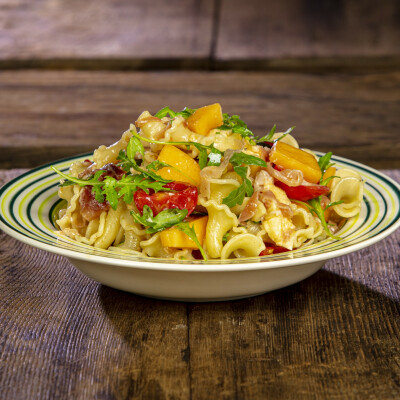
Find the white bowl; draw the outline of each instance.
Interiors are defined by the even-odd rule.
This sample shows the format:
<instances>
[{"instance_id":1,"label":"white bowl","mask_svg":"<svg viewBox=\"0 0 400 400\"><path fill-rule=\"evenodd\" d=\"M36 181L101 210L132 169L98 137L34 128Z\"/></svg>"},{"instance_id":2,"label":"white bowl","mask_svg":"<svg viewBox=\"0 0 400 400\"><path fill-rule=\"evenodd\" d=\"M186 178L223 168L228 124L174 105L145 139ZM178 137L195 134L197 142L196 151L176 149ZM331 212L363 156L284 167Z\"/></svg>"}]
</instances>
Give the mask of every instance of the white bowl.
<instances>
[{"instance_id":1,"label":"white bowl","mask_svg":"<svg viewBox=\"0 0 400 400\"><path fill-rule=\"evenodd\" d=\"M248 297L284 287L303 280L318 271L327 260L362 249L382 239L394 231L400 224L400 187L396 182L377 171L361 164L338 157L332 157L338 167L349 167L358 171L365 181L364 199L359 216L350 219L338 234L344 239L339 241L327 240L291 252L269 256L225 261L184 261L137 257L94 248L68 239L62 240L54 232L55 228L52 221L52 215L59 202L57 195L57 189L59 178L50 168L50 163L25 173L6 184L0 190L0 227L11 236L32 246L67 257L82 273L99 282L114 288L146 296L183 301L215 301ZM62 160L51 164L65 172L72 162L85 159L91 156L87 154Z\"/></svg>"}]
</instances>

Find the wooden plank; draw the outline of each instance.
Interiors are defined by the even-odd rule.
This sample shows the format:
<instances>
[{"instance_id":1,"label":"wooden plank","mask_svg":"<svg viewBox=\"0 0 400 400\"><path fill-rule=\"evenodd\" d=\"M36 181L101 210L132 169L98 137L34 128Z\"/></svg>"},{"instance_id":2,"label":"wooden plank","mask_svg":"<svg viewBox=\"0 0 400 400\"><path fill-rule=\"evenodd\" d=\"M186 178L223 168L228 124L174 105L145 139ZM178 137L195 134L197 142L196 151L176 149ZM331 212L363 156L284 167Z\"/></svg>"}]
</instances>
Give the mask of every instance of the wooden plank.
<instances>
[{"instance_id":1,"label":"wooden plank","mask_svg":"<svg viewBox=\"0 0 400 400\"><path fill-rule=\"evenodd\" d=\"M93 2L82 2L78 1L56 2L49 0L23 0L16 2L12 0L2 0L0 7L0 19L3 23L0 39L0 60L7 60L102 59L137 59L156 58L160 59L185 58L208 58L211 41L214 0L199 1L170 0L167 5L163 0L146 1L112 0L100 0Z\"/></svg>"},{"instance_id":2,"label":"wooden plank","mask_svg":"<svg viewBox=\"0 0 400 400\"><path fill-rule=\"evenodd\" d=\"M217 60L271 59L312 58L328 57L333 64L338 64L337 57L342 57L345 64L348 57L378 57L400 55L400 3L395 0L383 0L378 3L373 0L323 1L301 0L286 0L271 2L260 0L251 0L244 2L237 0L222 1L218 33L218 39L215 52Z\"/></svg>"},{"instance_id":3,"label":"wooden plank","mask_svg":"<svg viewBox=\"0 0 400 400\"><path fill-rule=\"evenodd\" d=\"M44 400L58 398L128 399L133 398L166 399L321 399L398 399L400 395L398 355L400 344L400 284L398 270L400 229L378 244L355 253L329 261L322 270L303 282L271 293L244 300L217 303L187 304L148 299L111 289L93 282L75 270L64 258L29 247L0 232L0 385L3 399L39 398ZM0 185L22 172L18 170L0 171ZM400 183L400 171L383 171Z\"/></svg>"},{"instance_id":4,"label":"wooden plank","mask_svg":"<svg viewBox=\"0 0 400 400\"><path fill-rule=\"evenodd\" d=\"M152 300L115 290L99 284L82 275L65 258L32 248L9 237L0 230L0 257L1 261L0 278L0 376L1 398L6 399L74 399L181 398L189 398L189 374L187 354L188 342L186 304ZM0 173L0 185L22 171L14 170Z\"/></svg>"},{"instance_id":5,"label":"wooden plank","mask_svg":"<svg viewBox=\"0 0 400 400\"><path fill-rule=\"evenodd\" d=\"M0 167L30 167L69 155L82 153L95 148L102 144L109 144L117 140L142 111L147 109L154 112L166 105L178 110L186 106L196 107L219 101L226 112L240 115L257 135L265 134L275 122L281 131L296 124L295 134L302 146L316 150L327 151L377 167L400 167L400 144L397 134L400 129L400 72L366 74L324 74L217 72L213 73L187 72L116 73L112 72L53 72L21 71L17 72L1 72L0 77Z\"/></svg>"},{"instance_id":6,"label":"wooden plank","mask_svg":"<svg viewBox=\"0 0 400 400\"><path fill-rule=\"evenodd\" d=\"M192 398L250 399L356 399L360 398L383 399L398 399L400 395L399 375L400 295L398 270L400 229L381 243L356 253L329 261L323 270L299 284L261 296L233 302L191 305L189 309L189 332ZM400 170L387 172L400 182Z\"/></svg>"}]
</instances>

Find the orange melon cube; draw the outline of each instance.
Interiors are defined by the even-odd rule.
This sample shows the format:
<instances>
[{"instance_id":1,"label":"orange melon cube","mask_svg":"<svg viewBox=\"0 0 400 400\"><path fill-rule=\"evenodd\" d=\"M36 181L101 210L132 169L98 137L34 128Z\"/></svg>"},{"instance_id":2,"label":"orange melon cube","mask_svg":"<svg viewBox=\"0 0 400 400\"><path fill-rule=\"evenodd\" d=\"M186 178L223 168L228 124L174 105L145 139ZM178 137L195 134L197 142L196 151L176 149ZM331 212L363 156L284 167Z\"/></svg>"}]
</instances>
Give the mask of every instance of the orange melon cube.
<instances>
[{"instance_id":1,"label":"orange melon cube","mask_svg":"<svg viewBox=\"0 0 400 400\"><path fill-rule=\"evenodd\" d=\"M185 249L198 249L198 247L193 240L189 238L186 234L177 228L173 227L160 232L160 236L161 242L164 247L180 248ZM189 222L189 226L193 227L195 231L197 237L201 245L203 245L208 220L208 216L202 216L204 217L196 218Z\"/></svg>"},{"instance_id":2,"label":"orange melon cube","mask_svg":"<svg viewBox=\"0 0 400 400\"><path fill-rule=\"evenodd\" d=\"M187 122L189 129L198 134L207 135L209 131L222 125L223 123L223 119L221 106L218 102L198 109L187 119Z\"/></svg>"},{"instance_id":3,"label":"orange melon cube","mask_svg":"<svg viewBox=\"0 0 400 400\"><path fill-rule=\"evenodd\" d=\"M162 149L157 159L166 163L173 167L164 167L155 172L163 178L174 181L179 181L189 183L196 186L200 186L200 166L195 160L183 151L172 145L165 145Z\"/></svg>"},{"instance_id":4,"label":"orange melon cube","mask_svg":"<svg viewBox=\"0 0 400 400\"><path fill-rule=\"evenodd\" d=\"M320 168L317 161L312 154L306 152L281 141L277 141L272 148L269 157L270 161L286 169L291 169L303 171L304 179L312 183L319 183L322 175Z\"/></svg>"}]
</instances>

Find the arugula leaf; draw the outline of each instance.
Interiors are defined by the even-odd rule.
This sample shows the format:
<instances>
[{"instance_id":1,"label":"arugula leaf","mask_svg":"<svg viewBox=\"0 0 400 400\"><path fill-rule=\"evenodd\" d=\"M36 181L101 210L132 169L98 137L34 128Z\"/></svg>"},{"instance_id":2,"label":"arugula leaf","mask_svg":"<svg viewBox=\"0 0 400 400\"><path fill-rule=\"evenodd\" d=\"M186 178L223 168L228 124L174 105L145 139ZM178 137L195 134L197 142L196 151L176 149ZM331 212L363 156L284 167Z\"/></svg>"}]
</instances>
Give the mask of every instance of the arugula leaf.
<instances>
[{"instance_id":1,"label":"arugula leaf","mask_svg":"<svg viewBox=\"0 0 400 400\"><path fill-rule=\"evenodd\" d=\"M323 175L328 168L333 165L335 164L329 162L332 156L332 152L329 152L319 158L318 163L319 166ZM322 177L321 180L322 182Z\"/></svg>"},{"instance_id":2,"label":"arugula leaf","mask_svg":"<svg viewBox=\"0 0 400 400\"><path fill-rule=\"evenodd\" d=\"M177 228L187 235L196 244L200 251L202 255L204 260L207 261L207 256L197 237L196 233L193 226L192 227L186 222L181 222L174 226Z\"/></svg>"},{"instance_id":3,"label":"arugula leaf","mask_svg":"<svg viewBox=\"0 0 400 400\"><path fill-rule=\"evenodd\" d=\"M274 125L268 134L256 140L257 143L266 142L271 142L276 130L276 125ZM295 128L295 126L294 126L292 127L291 127L286 131L278 138L274 140L274 142L282 140L283 138L292 132Z\"/></svg>"},{"instance_id":4,"label":"arugula leaf","mask_svg":"<svg viewBox=\"0 0 400 400\"><path fill-rule=\"evenodd\" d=\"M234 169L235 172L241 177L243 181L242 186L243 184L245 188L245 192L248 197L250 197L252 196L254 191L251 181L247 178L248 168L249 167L245 167L235 166Z\"/></svg>"},{"instance_id":5,"label":"arugula leaf","mask_svg":"<svg viewBox=\"0 0 400 400\"><path fill-rule=\"evenodd\" d=\"M274 134L275 134L276 128L276 124L274 124L269 133L266 135L262 137L257 139L257 143L265 141L271 141Z\"/></svg>"},{"instance_id":6,"label":"arugula leaf","mask_svg":"<svg viewBox=\"0 0 400 400\"><path fill-rule=\"evenodd\" d=\"M231 192L228 196L223 199L222 203L226 205L230 208L234 207L237 204L241 205L243 203L245 196L246 188L245 190L245 185L242 184L236 189Z\"/></svg>"},{"instance_id":7,"label":"arugula leaf","mask_svg":"<svg viewBox=\"0 0 400 400\"><path fill-rule=\"evenodd\" d=\"M128 158L131 162L136 163L135 158L135 157L137 153L141 154L143 160L144 154L144 148L142 143L138 138L134 137L132 137L127 145L126 154Z\"/></svg>"},{"instance_id":8,"label":"arugula leaf","mask_svg":"<svg viewBox=\"0 0 400 400\"><path fill-rule=\"evenodd\" d=\"M206 149L201 149L199 155L199 165L200 169L202 169L207 166L207 164L208 154Z\"/></svg>"},{"instance_id":9,"label":"arugula leaf","mask_svg":"<svg viewBox=\"0 0 400 400\"><path fill-rule=\"evenodd\" d=\"M180 209L176 208L163 210L154 217L151 209L148 205L144 205L142 215L131 210L131 214L135 221L150 228L145 231L150 234L158 232L180 223L185 218L189 211L185 209Z\"/></svg>"},{"instance_id":10,"label":"arugula leaf","mask_svg":"<svg viewBox=\"0 0 400 400\"><path fill-rule=\"evenodd\" d=\"M144 169L138 166L136 160L134 158L138 151L144 158L144 149L139 136L133 135L129 142L126 151L121 149L116 160L120 161L117 165L121 167L125 172L129 173L131 169L136 170L144 176L161 182L167 183L172 182L163 178L154 172L155 171L165 166L169 166L169 165L160 161L156 160L151 163Z\"/></svg>"},{"instance_id":11,"label":"arugula leaf","mask_svg":"<svg viewBox=\"0 0 400 400\"><path fill-rule=\"evenodd\" d=\"M330 231L327 223L324 216L324 210L322 209L321 202L321 196L318 197L310 200L309 199L308 204L311 206L310 211L314 213L320 220L323 227L328 236L336 240L341 240L341 237L335 236Z\"/></svg>"},{"instance_id":12,"label":"arugula leaf","mask_svg":"<svg viewBox=\"0 0 400 400\"><path fill-rule=\"evenodd\" d=\"M230 130L234 133L240 134L243 138L248 139L250 143L254 143L254 135L252 131L248 129L247 125L244 121L240 119L240 116L236 115L231 116L227 113L223 113L223 124L216 129L223 130Z\"/></svg>"},{"instance_id":13,"label":"arugula leaf","mask_svg":"<svg viewBox=\"0 0 400 400\"><path fill-rule=\"evenodd\" d=\"M118 166L124 170L125 172L129 172L131 168L135 168L137 165L135 161L133 162L131 161L127 155L125 150L120 150L120 151L117 157L117 161L119 161L117 165Z\"/></svg>"},{"instance_id":14,"label":"arugula leaf","mask_svg":"<svg viewBox=\"0 0 400 400\"><path fill-rule=\"evenodd\" d=\"M195 113L196 109L193 109L186 107L181 111L176 113L176 115L179 115L185 118L186 119Z\"/></svg>"},{"instance_id":15,"label":"arugula leaf","mask_svg":"<svg viewBox=\"0 0 400 400\"><path fill-rule=\"evenodd\" d=\"M162 118L166 117L168 114L171 118L175 118L176 114L176 113L167 106L158 111L154 116L161 119Z\"/></svg>"},{"instance_id":16,"label":"arugula leaf","mask_svg":"<svg viewBox=\"0 0 400 400\"><path fill-rule=\"evenodd\" d=\"M83 186L91 186L97 201L103 202L105 197L109 203L111 207L115 210L118 204L118 199L122 197L127 203L131 203L133 198L133 194L137 189L142 189L148 193L150 189L154 190L155 192L162 191L173 191L170 189L164 187L165 183L171 181L161 180L154 180L145 174L125 175L119 180L109 176L106 176L104 180L100 181L99 177L106 171L98 170L92 178L86 180L70 176L60 171L56 167L52 166L52 169L63 178L70 182Z\"/></svg>"},{"instance_id":17,"label":"arugula leaf","mask_svg":"<svg viewBox=\"0 0 400 400\"><path fill-rule=\"evenodd\" d=\"M238 204L241 205L243 202L246 195L250 197L254 191L251 181L247 177L248 167L235 166L234 171L241 177L243 181L241 185L236 189L231 192L228 196L223 199L222 203L226 205L231 208Z\"/></svg>"},{"instance_id":18,"label":"arugula leaf","mask_svg":"<svg viewBox=\"0 0 400 400\"><path fill-rule=\"evenodd\" d=\"M160 118L160 119L167 116L169 114L170 118L174 118L177 116L181 116L185 118L186 119L192 115L196 110L197 109L193 109L185 107L182 111L176 112L175 112L171 109L168 107L164 107L155 114L155 117Z\"/></svg>"},{"instance_id":19,"label":"arugula leaf","mask_svg":"<svg viewBox=\"0 0 400 400\"><path fill-rule=\"evenodd\" d=\"M200 143L194 142L165 142L146 138L139 135L133 130L131 132L133 136L143 141L150 143L166 145L185 145L189 150L191 145L198 149L200 153L199 156L199 165L202 170L207 164L207 160L211 157L209 165L217 165L217 158L220 160L224 153L219 150L212 145L204 145ZM213 154L210 156L211 152ZM210 151L210 154L207 152Z\"/></svg>"},{"instance_id":20,"label":"arugula leaf","mask_svg":"<svg viewBox=\"0 0 400 400\"><path fill-rule=\"evenodd\" d=\"M156 160L151 163L147 165L146 169L149 171L157 171L162 168L167 167L171 167L170 165L164 162L157 160Z\"/></svg>"},{"instance_id":21,"label":"arugula leaf","mask_svg":"<svg viewBox=\"0 0 400 400\"><path fill-rule=\"evenodd\" d=\"M263 160L258 157L241 152L239 153L234 153L230 159L229 162L233 165L239 166L243 164L250 165L254 165L263 167L267 167L267 163Z\"/></svg>"}]
</instances>

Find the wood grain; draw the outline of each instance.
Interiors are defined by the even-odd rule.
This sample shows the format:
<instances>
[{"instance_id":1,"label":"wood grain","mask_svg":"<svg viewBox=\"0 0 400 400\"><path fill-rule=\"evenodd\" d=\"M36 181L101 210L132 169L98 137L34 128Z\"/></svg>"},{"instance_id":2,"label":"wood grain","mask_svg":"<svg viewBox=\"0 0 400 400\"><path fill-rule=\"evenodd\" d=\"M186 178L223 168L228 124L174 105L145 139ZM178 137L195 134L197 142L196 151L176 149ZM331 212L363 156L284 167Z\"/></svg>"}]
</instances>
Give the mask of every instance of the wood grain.
<instances>
[{"instance_id":1,"label":"wood grain","mask_svg":"<svg viewBox=\"0 0 400 400\"><path fill-rule=\"evenodd\" d=\"M166 105L179 110L186 106L196 107L220 101L225 112L240 115L257 135L265 134L275 122L281 131L296 124L295 134L302 146L323 151L332 151L336 154L376 167L400 168L400 142L397 137L400 127L400 72L360 74L310 74L267 72L216 72L212 73L196 72L118 72L56 72L21 71L0 73L0 168L30 167L59 158L92 150L102 144L109 144L117 140L142 111L147 109L154 112Z\"/></svg>"},{"instance_id":2,"label":"wood grain","mask_svg":"<svg viewBox=\"0 0 400 400\"><path fill-rule=\"evenodd\" d=\"M168 4L161 0L146 1L112 0L98 0L94 2L37 0L2 0L0 4L0 60L75 59L100 59L115 58L119 59L172 58L208 58L212 32L213 0L198 1L170 0Z\"/></svg>"},{"instance_id":3,"label":"wood grain","mask_svg":"<svg viewBox=\"0 0 400 400\"><path fill-rule=\"evenodd\" d=\"M140 399L341 399L398 399L400 395L400 274L400 229L376 245L355 253L329 261L322 270L303 282L271 293L239 301L200 304L178 303L148 299L122 292L97 284L76 271L66 259L24 245L0 232L0 386L3 399ZM19 173L23 170L0 171L0 185ZM384 171L400 183L400 170Z\"/></svg>"},{"instance_id":4,"label":"wood grain","mask_svg":"<svg viewBox=\"0 0 400 400\"><path fill-rule=\"evenodd\" d=\"M361 2L356 0L341 1L331 0L320 1L304 0L286 0L274 2L268 2L261 0L251 0L244 2L237 0L222 0L216 50L216 60L247 59L266 59L302 57L310 58L331 57L339 57L343 58L360 56L373 57L400 55L400 3L392 0L383 0L378 3L373 0L365 0Z\"/></svg>"}]
</instances>

